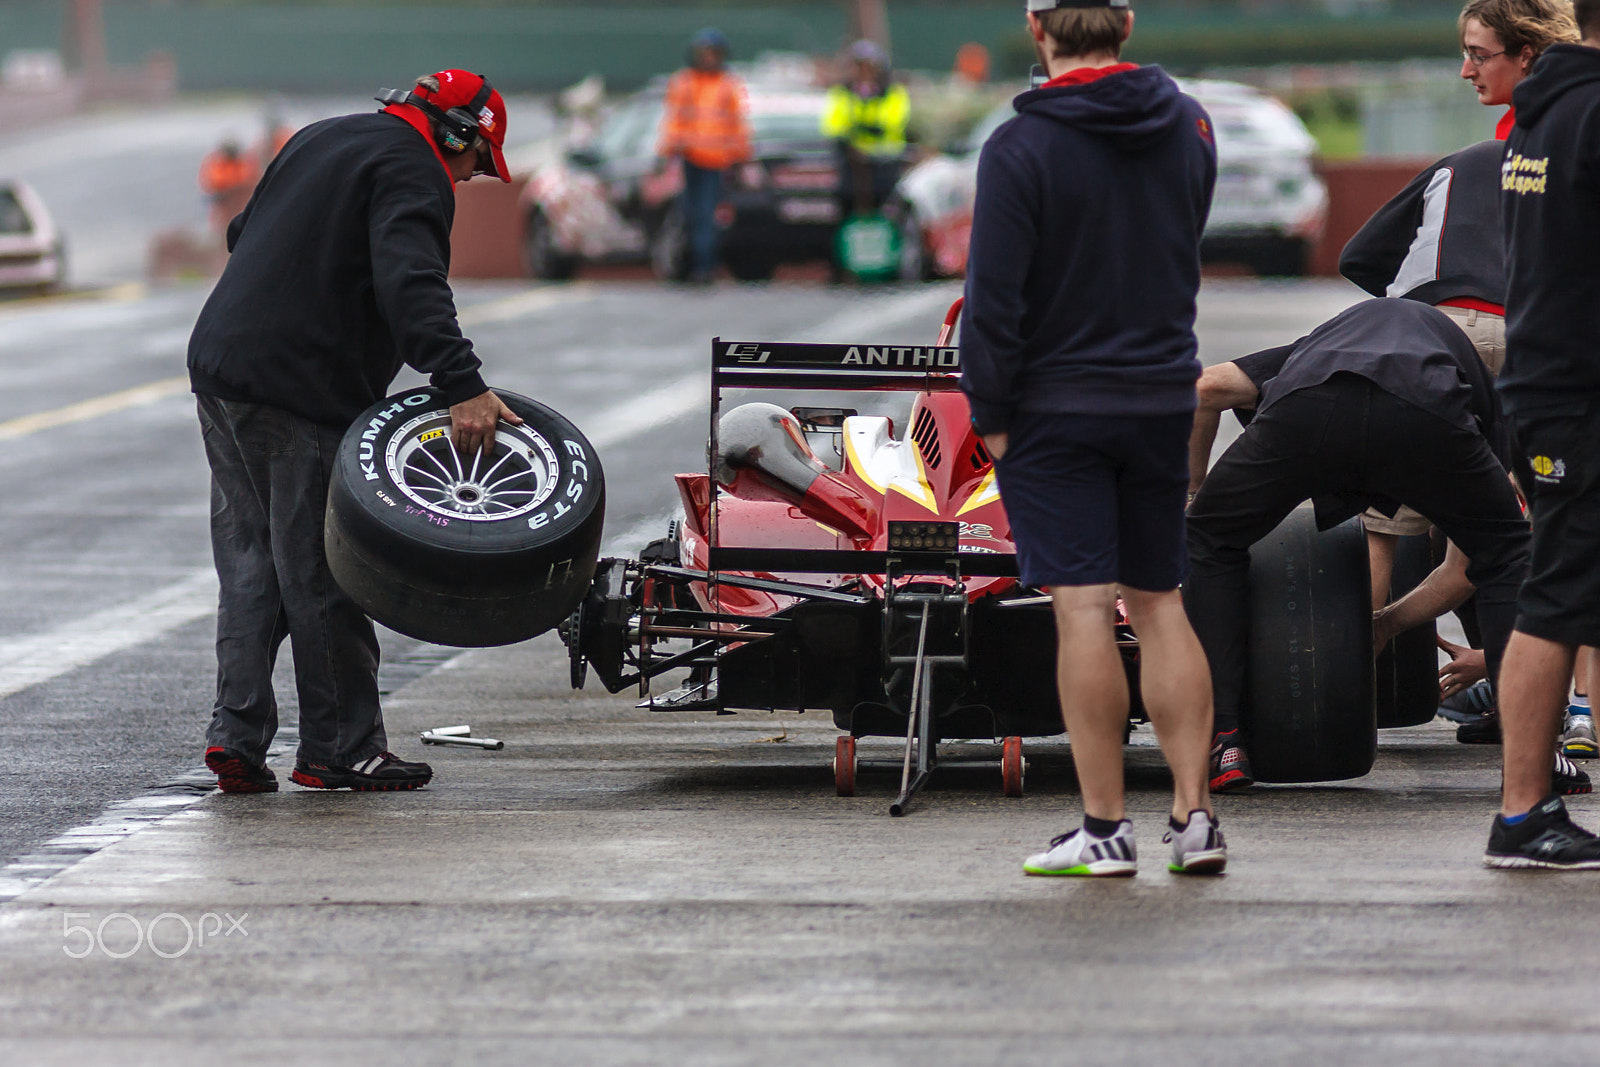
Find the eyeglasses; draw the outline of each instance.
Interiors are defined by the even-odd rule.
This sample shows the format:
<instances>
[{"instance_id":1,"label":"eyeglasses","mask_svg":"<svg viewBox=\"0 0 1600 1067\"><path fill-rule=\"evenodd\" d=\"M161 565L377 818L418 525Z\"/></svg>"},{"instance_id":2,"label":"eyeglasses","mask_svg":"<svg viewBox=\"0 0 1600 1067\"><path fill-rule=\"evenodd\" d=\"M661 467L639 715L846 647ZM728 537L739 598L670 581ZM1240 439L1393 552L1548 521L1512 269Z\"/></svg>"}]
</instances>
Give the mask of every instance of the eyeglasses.
<instances>
[{"instance_id":1,"label":"eyeglasses","mask_svg":"<svg viewBox=\"0 0 1600 1067\"><path fill-rule=\"evenodd\" d=\"M1489 59L1506 54L1505 50L1489 53L1480 52L1470 49L1463 49L1462 54L1463 60L1476 68L1481 68Z\"/></svg>"},{"instance_id":2,"label":"eyeglasses","mask_svg":"<svg viewBox=\"0 0 1600 1067\"><path fill-rule=\"evenodd\" d=\"M476 152L477 162L474 174L496 174L491 151L488 147L486 142L480 139Z\"/></svg>"}]
</instances>

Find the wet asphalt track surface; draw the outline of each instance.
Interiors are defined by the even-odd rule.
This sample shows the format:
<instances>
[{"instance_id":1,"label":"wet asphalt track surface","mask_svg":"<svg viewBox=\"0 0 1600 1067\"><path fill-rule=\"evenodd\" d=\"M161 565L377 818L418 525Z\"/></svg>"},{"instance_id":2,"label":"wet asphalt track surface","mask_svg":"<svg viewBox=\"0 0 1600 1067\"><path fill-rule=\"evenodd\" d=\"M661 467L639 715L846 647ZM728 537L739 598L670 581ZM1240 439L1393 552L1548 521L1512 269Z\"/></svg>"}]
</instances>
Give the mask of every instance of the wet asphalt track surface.
<instances>
[{"instance_id":1,"label":"wet asphalt track surface","mask_svg":"<svg viewBox=\"0 0 1600 1067\"><path fill-rule=\"evenodd\" d=\"M591 283L539 289L513 282L460 285L460 304L492 384L541 399L601 438L608 485L607 550L628 554L663 531L678 502L671 474L703 465L707 402L702 388L711 337L927 343L955 290L951 284L860 293L817 286L719 286L702 292L637 283ZM207 568L207 479L191 402L179 385L163 400L6 439L0 454L0 639L53 633L92 613L127 604ZM195 768L212 690L211 622L203 616L131 648L0 699L0 743L7 767L0 784L0 862L119 801ZM206 288L194 284L90 299L0 304L0 424L183 375L184 344ZM1262 285L1228 281L1207 288L1204 332L1209 356L1222 359L1293 336L1350 296L1346 287L1324 283ZM385 660L403 660L417 643L390 633L385 639ZM293 685L279 686L286 720L293 721Z\"/></svg>"},{"instance_id":2,"label":"wet asphalt track surface","mask_svg":"<svg viewBox=\"0 0 1600 1067\"><path fill-rule=\"evenodd\" d=\"M945 770L906 821L885 817L893 773L867 770L856 800L834 798L827 767L834 731L824 716L655 715L595 688L572 694L555 639L460 656L384 635L393 747L441 769L433 789L378 801L288 788L273 798L211 798L157 825L100 831L165 782L193 793L212 690L211 622L205 604L207 479L191 399L173 383L204 285L116 289L90 299L0 304L0 692L0 809L0 901L0 987L0 1061L23 1063L325 1062L880 1063L1113 1062L1590 1063L1595 1036L1582 986L1586 882L1496 875L1475 866L1493 801L1495 749L1461 749L1441 725L1385 733L1375 773L1357 782L1272 790L1219 803L1237 855L1226 880L1177 884L1160 869L1165 777L1147 731L1136 732L1127 763L1145 870L1133 883L1072 885L1021 878L1016 863L1077 813L1068 751L1059 741L1030 743L1029 797L1003 800L992 768ZM492 383L548 402L598 439L608 478L607 551L630 554L662 530L677 504L670 474L703 466L708 339L930 342L953 285L857 292L807 284L674 289L635 281L542 288L514 282L461 284L458 301ZM73 165L48 192L71 227L82 282L105 285L135 278L148 231L204 217L187 185L203 148L260 113L253 104L222 102L165 113L141 134L113 115L33 152L0 145L0 164L46 187L59 160ZM1358 297L1343 283L1215 280L1201 292L1201 356L1211 363L1294 338ZM63 958L63 917L249 910L252 935L180 961ZM414 731L451 720L507 739L504 753L421 749ZM51 850L66 872L28 893L6 862ZM109 396L107 412L52 427L32 417ZM37 683L15 686L17 650L62 666ZM286 724L294 720L292 684L279 685ZM115 398L152 385L157 395L135 405Z\"/></svg>"}]
</instances>

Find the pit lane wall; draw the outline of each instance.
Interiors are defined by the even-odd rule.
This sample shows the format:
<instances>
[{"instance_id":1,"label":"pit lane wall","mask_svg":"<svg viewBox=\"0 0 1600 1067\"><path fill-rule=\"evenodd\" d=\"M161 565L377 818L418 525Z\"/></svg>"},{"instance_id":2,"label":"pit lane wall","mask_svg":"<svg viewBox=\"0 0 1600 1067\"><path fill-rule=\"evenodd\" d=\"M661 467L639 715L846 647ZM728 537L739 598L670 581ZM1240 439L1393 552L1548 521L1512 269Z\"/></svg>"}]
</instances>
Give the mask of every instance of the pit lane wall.
<instances>
[{"instance_id":1,"label":"pit lane wall","mask_svg":"<svg viewBox=\"0 0 1600 1067\"><path fill-rule=\"evenodd\" d=\"M1402 189L1416 174L1433 161L1433 157L1387 158L1338 162L1320 161L1315 169L1327 185L1329 197L1328 217L1321 240L1311 249L1307 271L1313 275L1337 276L1340 254L1345 244L1376 210Z\"/></svg>"}]
</instances>

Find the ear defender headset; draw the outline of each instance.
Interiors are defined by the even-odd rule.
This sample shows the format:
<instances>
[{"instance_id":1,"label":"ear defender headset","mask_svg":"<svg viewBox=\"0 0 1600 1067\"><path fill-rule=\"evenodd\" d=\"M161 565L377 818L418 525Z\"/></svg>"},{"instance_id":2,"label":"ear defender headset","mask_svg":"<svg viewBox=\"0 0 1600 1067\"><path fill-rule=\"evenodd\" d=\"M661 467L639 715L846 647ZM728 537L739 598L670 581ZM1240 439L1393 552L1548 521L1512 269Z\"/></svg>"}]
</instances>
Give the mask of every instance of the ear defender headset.
<instances>
[{"instance_id":1,"label":"ear defender headset","mask_svg":"<svg viewBox=\"0 0 1600 1067\"><path fill-rule=\"evenodd\" d=\"M487 79L480 77L482 83L479 90L468 104L445 110L409 90L381 89L375 99L385 105L405 104L418 108L432 120L435 140L443 150L459 154L471 148L480 135L479 113L487 104L493 89Z\"/></svg>"}]
</instances>

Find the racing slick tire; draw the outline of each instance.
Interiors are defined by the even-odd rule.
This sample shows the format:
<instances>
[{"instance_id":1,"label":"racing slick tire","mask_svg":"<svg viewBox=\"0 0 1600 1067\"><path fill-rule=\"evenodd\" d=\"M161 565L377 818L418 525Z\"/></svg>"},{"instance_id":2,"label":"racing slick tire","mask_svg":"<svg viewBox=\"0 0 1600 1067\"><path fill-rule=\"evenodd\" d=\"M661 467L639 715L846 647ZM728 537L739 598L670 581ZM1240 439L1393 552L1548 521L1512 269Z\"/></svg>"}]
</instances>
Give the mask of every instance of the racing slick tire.
<instances>
[{"instance_id":1,"label":"racing slick tire","mask_svg":"<svg viewBox=\"0 0 1600 1067\"><path fill-rule=\"evenodd\" d=\"M1309 254L1309 245L1303 238L1289 237L1281 237L1262 241L1249 253L1248 262L1257 275L1264 277L1298 277L1306 274Z\"/></svg>"},{"instance_id":2,"label":"racing slick tire","mask_svg":"<svg viewBox=\"0 0 1600 1067\"><path fill-rule=\"evenodd\" d=\"M1378 728L1408 727L1427 723L1436 716L1439 702L1438 662L1435 623L1429 622L1397 636L1379 655L1376 665L1376 715ZM1397 544L1391 583L1391 600L1396 600L1416 587L1432 570L1433 558L1429 539L1426 534L1402 537Z\"/></svg>"},{"instance_id":3,"label":"racing slick tire","mask_svg":"<svg viewBox=\"0 0 1600 1067\"><path fill-rule=\"evenodd\" d=\"M1358 519L1319 534L1311 507L1303 504L1253 547L1251 566L1251 647L1249 655L1249 688L1244 726L1256 780L1285 783L1344 780L1369 773L1377 753L1369 566L1364 531Z\"/></svg>"},{"instance_id":4,"label":"racing slick tire","mask_svg":"<svg viewBox=\"0 0 1600 1067\"><path fill-rule=\"evenodd\" d=\"M543 211L537 209L530 212L526 219L523 246L523 264L527 276L538 279L557 281L570 280L576 273L580 264L580 258L563 252L556 246L554 234L550 221Z\"/></svg>"},{"instance_id":5,"label":"racing slick tire","mask_svg":"<svg viewBox=\"0 0 1600 1067\"><path fill-rule=\"evenodd\" d=\"M764 282L772 280L776 272L776 263L770 255L746 252L744 253L732 253L724 255L724 264L735 280L742 282Z\"/></svg>"},{"instance_id":6,"label":"racing slick tire","mask_svg":"<svg viewBox=\"0 0 1600 1067\"><path fill-rule=\"evenodd\" d=\"M447 646L486 647L523 641L551 629L571 614L587 591L596 565L604 513L604 475L595 449L566 418L536 401L497 389L497 395L525 422L520 428L500 422L492 455L474 460L458 456L450 442L450 409L433 389L419 388L392 395L366 411L345 435L335 461L325 517L326 554L335 581L376 621L407 636Z\"/></svg>"}]
</instances>

